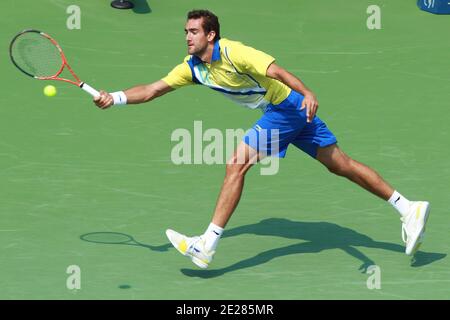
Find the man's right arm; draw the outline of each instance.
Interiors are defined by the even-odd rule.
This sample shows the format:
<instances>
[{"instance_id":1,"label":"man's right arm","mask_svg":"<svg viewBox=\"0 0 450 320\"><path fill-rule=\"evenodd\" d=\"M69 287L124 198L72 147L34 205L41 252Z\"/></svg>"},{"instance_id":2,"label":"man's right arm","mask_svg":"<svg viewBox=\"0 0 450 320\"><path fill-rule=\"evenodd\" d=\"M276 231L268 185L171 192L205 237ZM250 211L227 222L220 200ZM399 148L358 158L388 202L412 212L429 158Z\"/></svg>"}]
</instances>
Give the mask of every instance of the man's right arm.
<instances>
[{"instance_id":1,"label":"man's right arm","mask_svg":"<svg viewBox=\"0 0 450 320\"><path fill-rule=\"evenodd\" d=\"M116 99L116 103L121 104L125 103L130 104L137 104L150 101L155 98L181 87L193 84L191 71L187 62L190 56L187 56L184 62L178 65L169 72L169 74L160 80L150 84L137 86L133 87L122 92L122 91L109 94L103 91L100 92L101 96L94 99L94 103L100 108L105 109L114 104L114 99Z\"/></svg>"},{"instance_id":2,"label":"man's right arm","mask_svg":"<svg viewBox=\"0 0 450 320\"><path fill-rule=\"evenodd\" d=\"M157 97L161 96L176 89L169 86L166 82L160 80L153 83L146 85L139 85L123 91L126 97L127 104L137 104L147 102L152 100ZM99 108L103 109L107 109L114 104L114 100L112 95L104 91L100 91L100 97L94 98L94 102Z\"/></svg>"},{"instance_id":3,"label":"man's right arm","mask_svg":"<svg viewBox=\"0 0 450 320\"><path fill-rule=\"evenodd\" d=\"M152 100L157 97L159 97L169 92L175 90L165 82L160 80L148 85L137 86L124 91L124 92L127 97L127 103L131 104L135 104L147 102Z\"/></svg>"}]
</instances>

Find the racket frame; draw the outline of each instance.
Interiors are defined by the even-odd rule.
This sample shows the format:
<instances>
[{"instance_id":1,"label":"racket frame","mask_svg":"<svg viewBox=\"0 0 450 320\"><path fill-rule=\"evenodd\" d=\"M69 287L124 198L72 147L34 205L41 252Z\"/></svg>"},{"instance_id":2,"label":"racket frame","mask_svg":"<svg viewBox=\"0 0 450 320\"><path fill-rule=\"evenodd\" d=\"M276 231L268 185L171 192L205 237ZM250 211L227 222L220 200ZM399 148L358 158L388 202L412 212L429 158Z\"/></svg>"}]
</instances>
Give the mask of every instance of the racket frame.
<instances>
[{"instance_id":1,"label":"racket frame","mask_svg":"<svg viewBox=\"0 0 450 320\"><path fill-rule=\"evenodd\" d=\"M26 29L17 34L12 40L10 44L9 51L11 60L14 65L21 71L27 75L36 79L41 80L55 80L62 81L73 84L79 87L90 94L95 97L100 96L99 92L84 82L82 82L72 69L68 63L64 53L62 49L58 43L51 37L47 34L38 30L32 29ZM16 39L25 33L30 33L28 32L33 32L39 34L49 40L57 49L60 55L62 64L60 68L54 75L50 76L41 77L33 75L22 69L15 61L13 57L12 51L14 43ZM66 66L76 81L73 81L65 78L59 77Z\"/></svg>"}]
</instances>

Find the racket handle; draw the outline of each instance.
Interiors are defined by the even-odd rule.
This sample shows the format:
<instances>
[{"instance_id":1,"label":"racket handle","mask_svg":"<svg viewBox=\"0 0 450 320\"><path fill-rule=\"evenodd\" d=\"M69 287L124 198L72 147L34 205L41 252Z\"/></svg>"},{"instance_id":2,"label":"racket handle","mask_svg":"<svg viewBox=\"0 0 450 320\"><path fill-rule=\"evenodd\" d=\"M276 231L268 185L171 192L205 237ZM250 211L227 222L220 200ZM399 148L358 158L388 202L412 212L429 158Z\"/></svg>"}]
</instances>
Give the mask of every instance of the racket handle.
<instances>
[{"instance_id":1,"label":"racket handle","mask_svg":"<svg viewBox=\"0 0 450 320\"><path fill-rule=\"evenodd\" d=\"M81 89L82 89L91 95L91 96L96 97L100 96L100 93L96 90L87 84L83 82L79 85Z\"/></svg>"}]
</instances>

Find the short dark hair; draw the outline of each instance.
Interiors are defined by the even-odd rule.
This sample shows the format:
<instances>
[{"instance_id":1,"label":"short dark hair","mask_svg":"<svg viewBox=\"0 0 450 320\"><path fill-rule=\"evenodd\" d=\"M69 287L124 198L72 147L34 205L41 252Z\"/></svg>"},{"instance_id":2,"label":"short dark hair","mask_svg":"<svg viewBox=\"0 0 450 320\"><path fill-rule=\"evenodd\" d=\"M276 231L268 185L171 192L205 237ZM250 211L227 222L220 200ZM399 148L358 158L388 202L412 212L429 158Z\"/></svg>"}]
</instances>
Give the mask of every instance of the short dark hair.
<instances>
[{"instance_id":1,"label":"short dark hair","mask_svg":"<svg viewBox=\"0 0 450 320\"><path fill-rule=\"evenodd\" d=\"M202 26L206 34L207 34L213 30L216 34L214 40L219 40L220 38L220 26L218 18L215 14L208 10L193 10L189 12L188 11L187 17L188 21L190 19L196 19L203 18L203 21Z\"/></svg>"}]
</instances>

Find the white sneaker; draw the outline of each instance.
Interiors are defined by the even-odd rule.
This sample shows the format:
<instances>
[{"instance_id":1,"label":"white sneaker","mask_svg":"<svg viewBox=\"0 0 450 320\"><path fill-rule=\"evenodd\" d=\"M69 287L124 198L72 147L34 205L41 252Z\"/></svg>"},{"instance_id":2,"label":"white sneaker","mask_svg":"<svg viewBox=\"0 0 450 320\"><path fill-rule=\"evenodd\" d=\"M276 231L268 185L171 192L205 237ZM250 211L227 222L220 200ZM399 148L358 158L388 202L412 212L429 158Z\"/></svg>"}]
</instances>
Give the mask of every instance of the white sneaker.
<instances>
[{"instance_id":1,"label":"white sneaker","mask_svg":"<svg viewBox=\"0 0 450 320\"><path fill-rule=\"evenodd\" d=\"M182 254L191 258L192 262L199 267L204 269L207 268L212 259L215 252L213 251L207 251L205 248L205 243L203 238L197 236L195 237L188 237L173 230L169 229L165 231L168 238L174 247Z\"/></svg>"},{"instance_id":2,"label":"white sneaker","mask_svg":"<svg viewBox=\"0 0 450 320\"><path fill-rule=\"evenodd\" d=\"M426 224L430 210L430 206L429 202L423 201L413 201L408 213L401 218L402 224L402 238L406 245L405 253L408 255L413 255L418 249L422 243Z\"/></svg>"}]
</instances>

